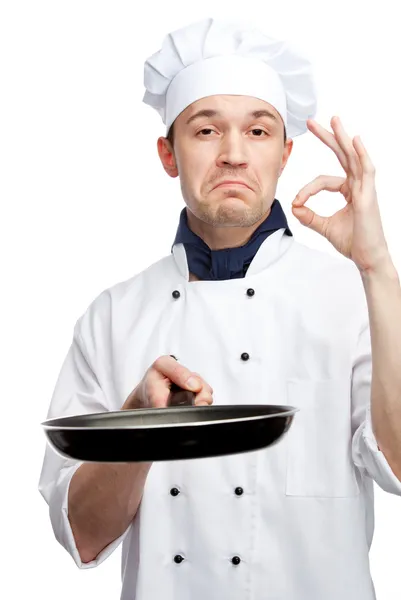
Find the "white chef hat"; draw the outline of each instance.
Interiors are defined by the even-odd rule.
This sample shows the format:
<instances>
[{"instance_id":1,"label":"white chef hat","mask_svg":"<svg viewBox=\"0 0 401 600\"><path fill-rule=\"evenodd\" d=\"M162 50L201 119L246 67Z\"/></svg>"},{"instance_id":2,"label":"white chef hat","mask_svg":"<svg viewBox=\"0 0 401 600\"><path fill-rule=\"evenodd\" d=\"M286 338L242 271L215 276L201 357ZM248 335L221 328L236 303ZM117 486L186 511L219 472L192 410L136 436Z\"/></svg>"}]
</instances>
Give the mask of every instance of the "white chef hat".
<instances>
[{"instance_id":1,"label":"white chef hat","mask_svg":"<svg viewBox=\"0 0 401 600\"><path fill-rule=\"evenodd\" d=\"M306 120L315 116L317 107L315 86L310 61L287 42L268 37L256 29L244 26L237 22L208 18L169 33L164 39L161 49L146 60L144 67L144 83L146 90L142 101L157 110L166 126L166 137L172 123L185 108L197 100L217 94L246 95L258 98L271 104L281 116L289 139L307 132Z\"/></svg>"}]
</instances>

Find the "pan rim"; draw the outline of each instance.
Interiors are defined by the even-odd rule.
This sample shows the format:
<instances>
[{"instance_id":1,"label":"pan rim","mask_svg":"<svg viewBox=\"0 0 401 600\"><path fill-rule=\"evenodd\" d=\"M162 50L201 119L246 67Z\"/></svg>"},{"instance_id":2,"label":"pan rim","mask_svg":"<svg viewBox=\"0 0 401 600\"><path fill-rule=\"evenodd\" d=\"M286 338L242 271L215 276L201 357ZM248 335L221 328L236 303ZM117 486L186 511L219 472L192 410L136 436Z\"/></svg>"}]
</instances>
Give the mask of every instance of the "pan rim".
<instances>
[{"instance_id":1,"label":"pan rim","mask_svg":"<svg viewBox=\"0 0 401 600\"><path fill-rule=\"evenodd\" d=\"M252 416L224 419L187 422L168 423L152 424L153 425L145 424L129 425L127 426L121 425L114 427L95 426L91 427L85 426L73 426L52 424L52 421L56 421L62 418L72 418L88 416L97 416L109 413L90 413L78 415L71 415L68 417L56 417L41 423L42 427L46 430L53 431L66 431L71 430L76 431L80 430L89 431L102 431L133 430L144 429L148 430L168 428L187 427L211 425L216 425L226 423L248 422L256 420L290 416L298 412L300 408L287 406L285 411L275 414L256 415ZM137 414L137 410L144 410L148 411L161 410L176 411L175 409L181 410L185 407L168 407L170 408L137 409L131 410ZM113 413L122 412L131 412L129 411L109 411ZM195 407L208 409L209 407ZM192 411L194 407L188 407ZM254 406L264 406L262 405L251 405ZM278 407L283 405L275 405Z\"/></svg>"}]
</instances>

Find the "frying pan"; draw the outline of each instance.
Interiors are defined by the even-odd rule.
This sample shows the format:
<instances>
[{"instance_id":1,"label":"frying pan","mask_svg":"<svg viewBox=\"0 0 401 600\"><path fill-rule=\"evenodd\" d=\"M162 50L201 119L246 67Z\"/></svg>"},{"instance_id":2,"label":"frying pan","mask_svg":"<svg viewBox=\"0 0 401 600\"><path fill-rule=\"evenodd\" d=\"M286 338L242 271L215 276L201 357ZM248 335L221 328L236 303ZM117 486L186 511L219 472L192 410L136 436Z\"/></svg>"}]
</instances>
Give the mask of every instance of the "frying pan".
<instances>
[{"instance_id":1,"label":"frying pan","mask_svg":"<svg viewBox=\"0 0 401 600\"><path fill-rule=\"evenodd\" d=\"M290 406L258 404L254 405L194 406L195 393L183 389L172 383L167 408L135 409L94 413L49 419L41 424L49 444L62 456L88 462L143 462L166 461L212 457L253 451L276 444L291 426L295 413L300 409Z\"/></svg>"}]
</instances>

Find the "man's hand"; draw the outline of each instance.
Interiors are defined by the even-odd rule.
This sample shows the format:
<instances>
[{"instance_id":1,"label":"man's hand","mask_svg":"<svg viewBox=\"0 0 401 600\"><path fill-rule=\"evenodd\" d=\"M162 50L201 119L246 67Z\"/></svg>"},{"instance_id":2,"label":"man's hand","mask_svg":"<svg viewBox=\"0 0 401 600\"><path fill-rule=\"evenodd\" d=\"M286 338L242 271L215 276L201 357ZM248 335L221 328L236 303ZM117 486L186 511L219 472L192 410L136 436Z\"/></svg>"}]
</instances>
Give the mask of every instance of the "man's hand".
<instances>
[{"instance_id":1,"label":"man's hand","mask_svg":"<svg viewBox=\"0 0 401 600\"><path fill-rule=\"evenodd\" d=\"M203 380L199 374L191 371L177 362L175 358L166 355L158 358L146 372L142 380L130 394L121 409L151 408L162 408L167 406L167 402L170 394L171 383L174 383L183 389L195 392L196 394L194 401L195 405L208 405L212 404L213 400L212 396L213 390L209 384Z\"/></svg>"},{"instance_id":2,"label":"man's hand","mask_svg":"<svg viewBox=\"0 0 401 600\"><path fill-rule=\"evenodd\" d=\"M321 175L301 189L293 202L293 213L302 224L321 234L342 254L353 261L361 272L372 272L391 262L381 220L375 185L375 168L359 136L350 139L338 117L332 117L331 124L334 135L310 118L307 123L308 129L334 152L346 174L346 177L340 177ZM342 193L346 201L347 205L330 217L322 217L304 205L308 199L323 190Z\"/></svg>"}]
</instances>

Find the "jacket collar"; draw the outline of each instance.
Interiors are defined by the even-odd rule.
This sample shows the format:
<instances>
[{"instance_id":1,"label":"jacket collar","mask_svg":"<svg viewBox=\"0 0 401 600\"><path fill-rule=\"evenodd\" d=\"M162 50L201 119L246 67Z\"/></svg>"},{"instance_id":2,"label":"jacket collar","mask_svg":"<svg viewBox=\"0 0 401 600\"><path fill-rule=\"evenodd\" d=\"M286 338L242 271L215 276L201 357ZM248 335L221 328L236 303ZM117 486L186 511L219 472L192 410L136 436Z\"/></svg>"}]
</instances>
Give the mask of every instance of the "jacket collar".
<instances>
[{"instance_id":1,"label":"jacket collar","mask_svg":"<svg viewBox=\"0 0 401 600\"><path fill-rule=\"evenodd\" d=\"M286 228L281 228L265 239L259 248L253 259L245 276L245 278L261 272L266 269L278 260L281 256L285 254L292 245L294 241L293 236L286 235ZM178 243L173 246L172 251L175 263L181 276L187 281L189 280L189 271L187 258L185 248L183 243ZM233 280L225 280L232 282L241 282L241 279L235 279ZM207 281L203 283L211 283L213 282Z\"/></svg>"}]
</instances>

